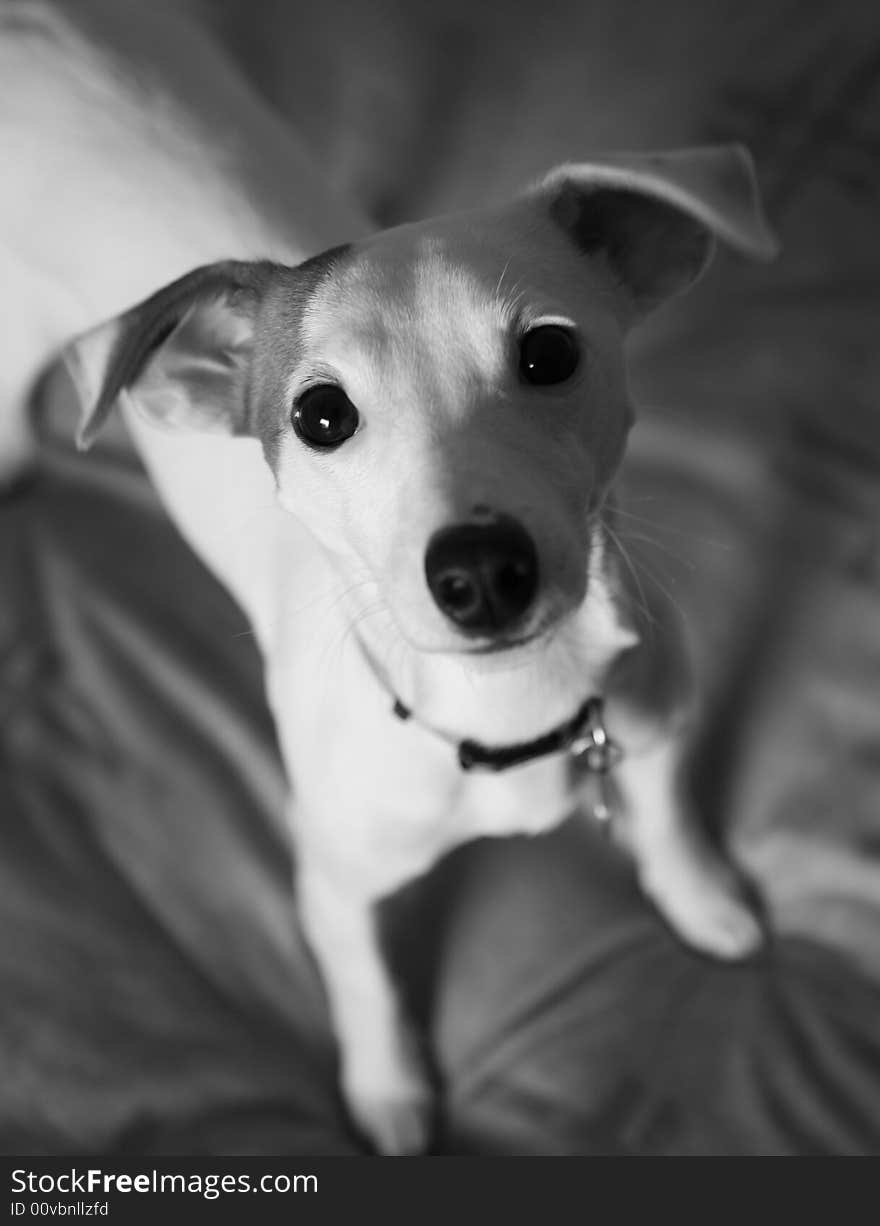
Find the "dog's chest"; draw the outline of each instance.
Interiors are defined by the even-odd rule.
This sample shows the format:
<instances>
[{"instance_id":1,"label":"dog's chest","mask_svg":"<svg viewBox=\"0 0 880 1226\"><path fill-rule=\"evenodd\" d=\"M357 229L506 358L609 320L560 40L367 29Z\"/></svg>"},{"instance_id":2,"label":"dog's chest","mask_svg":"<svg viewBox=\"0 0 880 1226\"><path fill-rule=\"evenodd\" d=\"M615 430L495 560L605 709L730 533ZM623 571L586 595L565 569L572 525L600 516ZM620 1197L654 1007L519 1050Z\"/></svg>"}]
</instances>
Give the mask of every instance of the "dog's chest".
<instances>
[{"instance_id":1,"label":"dog's chest","mask_svg":"<svg viewBox=\"0 0 880 1226\"><path fill-rule=\"evenodd\" d=\"M502 772L462 771L454 745L413 718L405 721L394 716L392 699L354 659L334 680L326 667L313 705L302 707L287 755L291 765L297 834L337 863L364 891L375 897L426 871L448 850L476 838L541 833L566 818L574 803L568 759L557 754ZM299 661L299 695L309 688L307 660Z\"/></svg>"},{"instance_id":2,"label":"dog's chest","mask_svg":"<svg viewBox=\"0 0 880 1226\"><path fill-rule=\"evenodd\" d=\"M351 814L362 834L365 857L382 881L382 892L427 870L448 851L475 838L541 833L555 826L566 816L572 805L567 762L558 756L498 773L461 770L454 745L438 740L433 732L412 723L403 726L387 723L385 728L377 727L375 742L366 748L367 760L361 759L358 771L362 785L355 800L360 815Z\"/></svg>"}]
</instances>

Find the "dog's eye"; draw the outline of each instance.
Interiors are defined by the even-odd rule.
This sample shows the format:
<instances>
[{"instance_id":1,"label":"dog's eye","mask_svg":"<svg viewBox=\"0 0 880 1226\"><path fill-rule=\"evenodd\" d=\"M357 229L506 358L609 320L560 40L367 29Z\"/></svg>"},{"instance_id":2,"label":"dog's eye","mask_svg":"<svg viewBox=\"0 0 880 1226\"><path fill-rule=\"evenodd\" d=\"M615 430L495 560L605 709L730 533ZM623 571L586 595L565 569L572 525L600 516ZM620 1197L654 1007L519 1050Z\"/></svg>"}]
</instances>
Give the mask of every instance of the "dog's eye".
<instances>
[{"instance_id":1,"label":"dog's eye","mask_svg":"<svg viewBox=\"0 0 880 1226\"><path fill-rule=\"evenodd\" d=\"M359 412L339 386L326 384L309 388L296 403L292 415L293 427L299 438L311 447L325 449L338 447L356 432L359 422Z\"/></svg>"},{"instance_id":2,"label":"dog's eye","mask_svg":"<svg viewBox=\"0 0 880 1226\"><path fill-rule=\"evenodd\" d=\"M571 331L559 325L548 324L534 328L523 336L520 345L520 376L529 384L543 386L561 383L571 377L578 365L579 355L577 342Z\"/></svg>"}]
</instances>

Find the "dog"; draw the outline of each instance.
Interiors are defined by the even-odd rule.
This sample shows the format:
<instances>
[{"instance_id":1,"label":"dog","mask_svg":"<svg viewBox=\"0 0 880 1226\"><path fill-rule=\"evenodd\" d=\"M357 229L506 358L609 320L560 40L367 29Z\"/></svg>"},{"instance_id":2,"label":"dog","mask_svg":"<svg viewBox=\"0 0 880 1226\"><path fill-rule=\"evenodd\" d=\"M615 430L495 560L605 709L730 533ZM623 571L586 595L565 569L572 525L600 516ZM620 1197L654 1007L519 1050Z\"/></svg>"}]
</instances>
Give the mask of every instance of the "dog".
<instances>
[{"instance_id":1,"label":"dog","mask_svg":"<svg viewBox=\"0 0 880 1226\"><path fill-rule=\"evenodd\" d=\"M420 1152L429 1140L433 1097L417 1037L403 1012L379 948L373 905L460 843L481 836L543 833L581 809L613 827L630 849L643 888L687 944L721 959L741 958L761 944L762 929L732 869L689 811L676 781L694 696L682 628L661 611L650 639L641 634L632 580L608 545L614 484L634 418L627 391L622 343L630 327L701 276L719 239L752 258L775 254L747 151L734 145L638 155L605 155L559 167L510 202L379 231L330 191L289 130L254 96L202 29L170 11L96 0L61 6L37 0L8 0L0 9L0 69L6 94L0 125L0 273L4 281L1 439L8 471L27 453L26 403L39 374L60 357L71 371L83 406L77 439L85 448L118 406L175 525L248 615L264 660L267 691L291 785L290 826L297 850L299 910L322 975L340 1051L341 1086L354 1120L383 1154Z\"/></svg>"}]
</instances>

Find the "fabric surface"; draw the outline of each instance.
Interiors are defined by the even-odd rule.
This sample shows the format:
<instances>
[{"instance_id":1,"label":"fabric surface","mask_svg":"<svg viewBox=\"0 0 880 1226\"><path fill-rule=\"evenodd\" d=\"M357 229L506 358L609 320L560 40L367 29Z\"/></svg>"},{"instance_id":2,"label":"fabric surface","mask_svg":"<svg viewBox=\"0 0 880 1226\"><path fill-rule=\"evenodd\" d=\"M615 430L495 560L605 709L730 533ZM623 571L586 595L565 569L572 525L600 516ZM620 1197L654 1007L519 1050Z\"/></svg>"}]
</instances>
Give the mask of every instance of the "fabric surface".
<instances>
[{"instance_id":1,"label":"fabric surface","mask_svg":"<svg viewBox=\"0 0 880 1226\"><path fill-rule=\"evenodd\" d=\"M497 196L580 149L652 147L739 136L754 148L784 253L777 265L755 269L725 255L694 294L663 313L633 341L633 390L643 408L623 477L625 540L647 583L662 583L686 616L706 679L706 704L690 767L691 792L749 869L767 910L774 938L757 959L723 967L684 950L637 891L628 862L594 830L575 820L544 839L483 842L462 849L387 906L390 949L434 1050L443 1087L443 1153L859 1153L880 1151L880 428L876 336L880 249L874 238L880 105L878 32L867 5L670 5L649 20L643 5L545 5L537 32L533 6L378 5L359 18L345 5L269 6L259 27L226 1L208 6L236 55L277 106L297 122L338 181L385 221ZM335 1093L334 1053L319 983L296 924L289 849L279 818L283 783L253 644L242 617L175 535L119 427L86 458L73 452L70 392L60 380L49 390L39 479L0 506L0 1147L2 1152L358 1153ZM303 73L292 74L273 20L296 9Z\"/></svg>"}]
</instances>

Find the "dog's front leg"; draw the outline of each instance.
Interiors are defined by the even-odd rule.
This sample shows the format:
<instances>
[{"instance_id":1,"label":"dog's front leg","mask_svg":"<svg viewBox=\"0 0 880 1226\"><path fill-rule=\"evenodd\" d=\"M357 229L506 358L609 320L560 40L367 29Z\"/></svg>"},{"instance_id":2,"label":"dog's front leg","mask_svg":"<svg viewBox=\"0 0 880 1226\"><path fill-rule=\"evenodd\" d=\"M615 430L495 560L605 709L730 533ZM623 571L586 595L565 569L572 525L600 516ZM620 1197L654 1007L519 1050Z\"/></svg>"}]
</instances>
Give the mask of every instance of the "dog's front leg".
<instances>
[{"instance_id":1,"label":"dog's front leg","mask_svg":"<svg viewBox=\"0 0 880 1226\"><path fill-rule=\"evenodd\" d=\"M681 748L677 738L666 738L642 754L624 760L617 772L623 812L623 838L635 858L640 885L687 944L714 956L726 959L741 958L754 951L764 940L760 923L744 897L741 879L733 865L726 860L683 798L679 780Z\"/></svg>"},{"instance_id":2,"label":"dog's front leg","mask_svg":"<svg viewBox=\"0 0 880 1226\"><path fill-rule=\"evenodd\" d=\"M340 1048L341 1085L353 1119L384 1155L416 1154L426 1148L429 1138L432 1109L432 1094L415 1035L402 1011L379 946L374 908L370 900L356 894L304 852L298 879L299 908L306 934L323 976L331 1017Z\"/></svg>"},{"instance_id":3,"label":"dog's front leg","mask_svg":"<svg viewBox=\"0 0 880 1226\"><path fill-rule=\"evenodd\" d=\"M422 1152L429 1141L433 1097L418 1043L406 1017L381 948L375 903L427 867L423 854L412 855L412 821L388 822L389 789L394 792L389 763L401 761L401 754L382 739L390 731L400 737L403 725L389 716L388 705L350 632L350 624L322 554L303 546L275 571L282 577L276 592L279 612L252 619L263 628L267 690L292 791L288 807L288 821L296 852L298 914L323 980L332 1026L339 1048L341 1089L354 1121L380 1152L391 1155ZM302 591L326 593L327 616L317 617L314 601L303 604ZM402 815L411 813L407 789L396 788ZM395 834L404 836L403 859ZM303 623L296 621L298 608L306 610ZM416 829L415 848L423 848Z\"/></svg>"}]
</instances>

